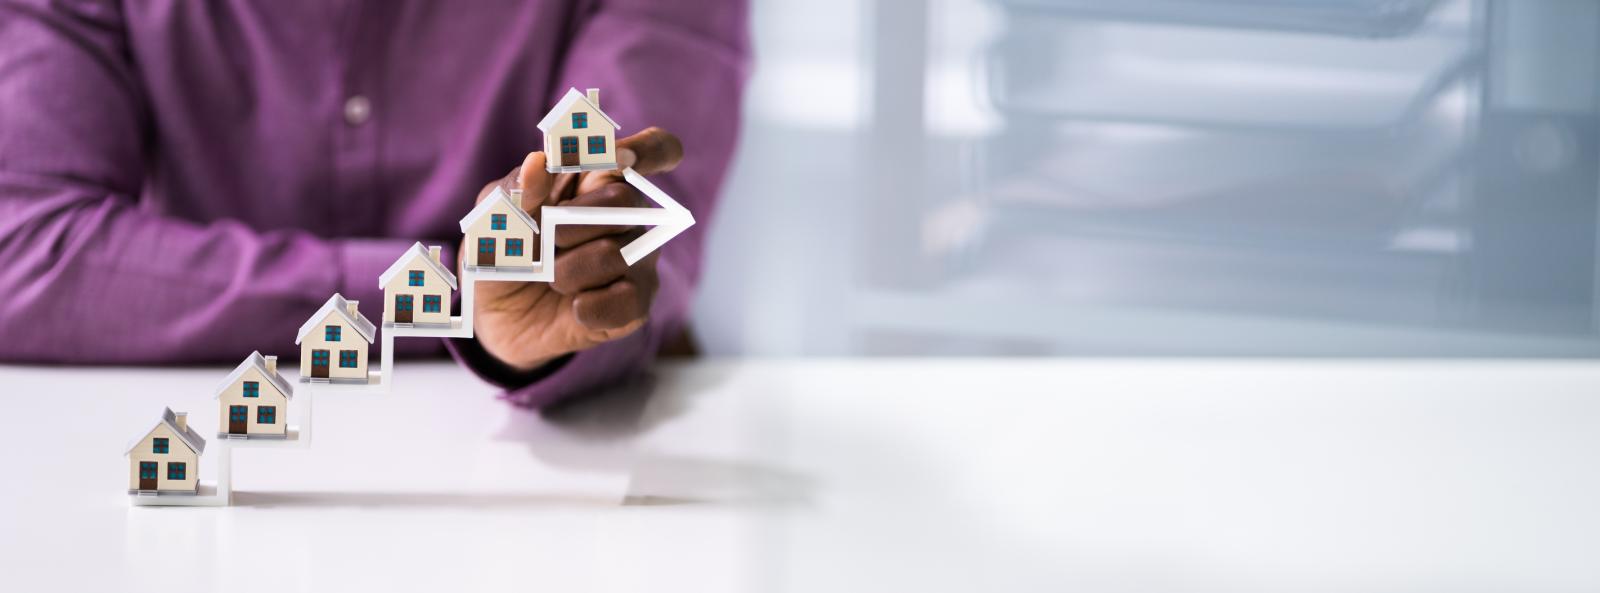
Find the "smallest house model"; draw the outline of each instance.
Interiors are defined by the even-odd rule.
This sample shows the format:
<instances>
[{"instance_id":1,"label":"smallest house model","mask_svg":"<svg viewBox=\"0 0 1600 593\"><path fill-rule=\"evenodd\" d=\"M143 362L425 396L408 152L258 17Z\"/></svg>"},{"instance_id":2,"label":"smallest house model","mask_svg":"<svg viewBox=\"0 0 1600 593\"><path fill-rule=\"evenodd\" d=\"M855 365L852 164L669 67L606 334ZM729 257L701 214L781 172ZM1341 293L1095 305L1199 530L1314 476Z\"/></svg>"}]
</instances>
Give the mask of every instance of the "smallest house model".
<instances>
[{"instance_id":1,"label":"smallest house model","mask_svg":"<svg viewBox=\"0 0 1600 593\"><path fill-rule=\"evenodd\" d=\"M215 388L214 395L219 404L219 438L287 438L288 401L292 398L292 387L278 372L276 356L264 356L257 352L253 352Z\"/></svg>"},{"instance_id":2,"label":"smallest house model","mask_svg":"<svg viewBox=\"0 0 1600 593\"><path fill-rule=\"evenodd\" d=\"M538 127L544 134L544 145L548 171L552 173L616 169L615 135L620 126L600 109L599 89L589 88L585 94L572 87L566 94L539 123Z\"/></svg>"},{"instance_id":3,"label":"smallest house model","mask_svg":"<svg viewBox=\"0 0 1600 593\"><path fill-rule=\"evenodd\" d=\"M198 461L205 448L205 441L188 426L186 413L174 413L169 407L163 413L156 425L135 441L126 452L130 467L129 494L197 494L199 468Z\"/></svg>"},{"instance_id":4,"label":"smallest house model","mask_svg":"<svg viewBox=\"0 0 1600 593\"><path fill-rule=\"evenodd\" d=\"M334 294L299 330L296 342L301 348L300 364L302 381L308 381L364 384L368 382L368 350L376 335L376 327L358 311L358 301L348 301L338 294Z\"/></svg>"},{"instance_id":5,"label":"smallest house model","mask_svg":"<svg viewBox=\"0 0 1600 593\"><path fill-rule=\"evenodd\" d=\"M460 222L460 228L465 236L464 246L468 253L462 255L468 267L478 268L530 269L534 266L535 236L539 234L538 225L521 206L521 190L515 190L509 194L497 186L490 195L480 202Z\"/></svg>"},{"instance_id":6,"label":"smallest house model","mask_svg":"<svg viewBox=\"0 0 1600 593\"><path fill-rule=\"evenodd\" d=\"M384 292L384 306L383 323L387 326L450 326L450 302L452 293L458 286L456 277L441 263L441 246L425 247L419 242L410 247L379 277L378 285Z\"/></svg>"}]
</instances>

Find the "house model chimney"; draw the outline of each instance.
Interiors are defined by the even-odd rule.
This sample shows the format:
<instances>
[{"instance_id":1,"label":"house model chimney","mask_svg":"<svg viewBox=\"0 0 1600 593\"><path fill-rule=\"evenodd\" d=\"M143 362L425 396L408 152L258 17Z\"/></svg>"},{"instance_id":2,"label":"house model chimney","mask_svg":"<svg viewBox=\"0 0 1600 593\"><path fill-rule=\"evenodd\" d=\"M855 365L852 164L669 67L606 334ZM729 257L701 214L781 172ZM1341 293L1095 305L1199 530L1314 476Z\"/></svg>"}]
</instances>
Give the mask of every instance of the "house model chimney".
<instances>
[{"instance_id":1,"label":"house model chimney","mask_svg":"<svg viewBox=\"0 0 1600 593\"><path fill-rule=\"evenodd\" d=\"M522 202L523 191L519 187L518 189L511 189L509 193L512 202L519 207L526 209Z\"/></svg>"},{"instance_id":2,"label":"house model chimney","mask_svg":"<svg viewBox=\"0 0 1600 593\"><path fill-rule=\"evenodd\" d=\"M264 356L266 372L270 375L277 375L278 371L277 366L278 358L275 354L270 356Z\"/></svg>"},{"instance_id":3,"label":"house model chimney","mask_svg":"<svg viewBox=\"0 0 1600 593\"><path fill-rule=\"evenodd\" d=\"M360 314L358 310L359 301L349 300L347 303L347 313L353 318L358 317Z\"/></svg>"},{"instance_id":4,"label":"house model chimney","mask_svg":"<svg viewBox=\"0 0 1600 593\"><path fill-rule=\"evenodd\" d=\"M181 432L185 432L188 430L187 423L187 412L175 412L174 414L176 427Z\"/></svg>"},{"instance_id":5,"label":"house model chimney","mask_svg":"<svg viewBox=\"0 0 1600 593\"><path fill-rule=\"evenodd\" d=\"M600 90L597 88L588 88L586 91L587 99L595 108L600 109L600 95L599 97Z\"/></svg>"},{"instance_id":6,"label":"house model chimney","mask_svg":"<svg viewBox=\"0 0 1600 593\"><path fill-rule=\"evenodd\" d=\"M442 247L437 245L433 246L429 246L428 249L429 256L434 263L442 265L441 256Z\"/></svg>"}]
</instances>

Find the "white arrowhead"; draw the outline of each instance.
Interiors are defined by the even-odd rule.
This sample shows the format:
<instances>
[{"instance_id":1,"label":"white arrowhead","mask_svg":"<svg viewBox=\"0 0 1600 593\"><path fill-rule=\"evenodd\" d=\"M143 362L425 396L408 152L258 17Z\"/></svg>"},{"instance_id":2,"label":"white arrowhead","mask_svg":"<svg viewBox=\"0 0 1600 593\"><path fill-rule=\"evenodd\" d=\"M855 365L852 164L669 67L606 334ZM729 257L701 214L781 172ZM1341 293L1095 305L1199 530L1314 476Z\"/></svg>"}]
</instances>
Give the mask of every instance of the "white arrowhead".
<instances>
[{"instance_id":1,"label":"white arrowhead","mask_svg":"<svg viewBox=\"0 0 1600 593\"><path fill-rule=\"evenodd\" d=\"M655 208L545 206L541 211L541 237L547 244L544 253L552 253L556 226L567 224L650 226L655 227L620 249L627 265L632 265L657 249L695 223L692 213L659 188L631 168L623 170L624 179L661 207Z\"/></svg>"},{"instance_id":2,"label":"white arrowhead","mask_svg":"<svg viewBox=\"0 0 1600 593\"><path fill-rule=\"evenodd\" d=\"M666 193L630 167L624 170L624 179L641 191L665 211L670 213L667 221L659 224L620 250L627 264L631 265L651 253L682 232L695 224L695 220L691 212L674 200Z\"/></svg>"}]
</instances>

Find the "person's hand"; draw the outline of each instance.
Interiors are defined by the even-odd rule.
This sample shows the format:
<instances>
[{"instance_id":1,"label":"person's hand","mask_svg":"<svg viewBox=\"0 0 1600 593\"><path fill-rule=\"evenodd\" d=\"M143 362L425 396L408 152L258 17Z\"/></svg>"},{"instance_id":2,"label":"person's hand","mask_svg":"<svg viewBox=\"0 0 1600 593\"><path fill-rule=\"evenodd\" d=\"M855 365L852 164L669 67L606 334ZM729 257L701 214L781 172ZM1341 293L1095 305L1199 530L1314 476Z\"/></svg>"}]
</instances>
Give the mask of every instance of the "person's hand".
<instances>
[{"instance_id":1,"label":"person's hand","mask_svg":"<svg viewBox=\"0 0 1600 593\"><path fill-rule=\"evenodd\" d=\"M627 336L643 326L658 286L656 270L657 251L628 267L619 249L644 231L637 226L562 225L556 229L555 282L478 282L474 335L485 351L510 367L522 371L534 370L557 357ZM674 135L657 128L650 128L617 142L618 171L548 174L544 152L531 152L518 169L484 187L477 200L485 199L497 184L522 189L522 205L537 222L543 205L637 207L650 203L637 189L623 181L621 170L630 166L643 176L671 171L682 160L682 145ZM533 253L537 261L550 262L550 254L539 253L540 240L535 236ZM459 254L470 253L464 244Z\"/></svg>"}]
</instances>

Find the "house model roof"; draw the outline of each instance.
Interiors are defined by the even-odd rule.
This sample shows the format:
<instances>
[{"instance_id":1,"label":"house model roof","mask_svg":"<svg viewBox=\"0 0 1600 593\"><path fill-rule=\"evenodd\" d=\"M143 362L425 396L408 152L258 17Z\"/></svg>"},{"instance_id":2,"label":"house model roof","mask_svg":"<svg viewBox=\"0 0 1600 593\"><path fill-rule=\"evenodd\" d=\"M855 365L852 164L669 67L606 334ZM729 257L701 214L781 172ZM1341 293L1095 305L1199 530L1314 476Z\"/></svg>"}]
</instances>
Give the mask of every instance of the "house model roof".
<instances>
[{"instance_id":1,"label":"house model roof","mask_svg":"<svg viewBox=\"0 0 1600 593\"><path fill-rule=\"evenodd\" d=\"M315 313L299 329L295 343L300 344L305 336L317 326L318 322L331 312L339 316L349 325L355 328L360 335L370 343L374 341L376 336L376 328L374 324L358 312L352 317L348 310L350 302L340 295L336 293Z\"/></svg>"},{"instance_id":2,"label":"house model roof","mask_svg":"<svg viewBox=\"0 0 1600 593\"><path fill-rule=\"evenodd\" d=\"M538 128L542 131L548 132L562 116L569 112L574 103L580 101L611 124L613 128L620 131L621 127L601 109L589 100L587 96L574 88L569 88L569 90L563 97L547 114L538 124Z\"/></svg>"},{"instance_id":3,"label":"house model roof","mask_svg":"<svg viewBox=\"0 0 1600 593\"><path fill-rule=\"evenodd\" d=\"M164 424L187 446L197 455L202 454L206 443L192 428L180 429L177 424L176 415L170 408L165 408L160 421L128 445L125 451L125 455L129 453L157 428Z\"/></svg>"},{"instance_id":4,"label":"house model roof","mask_svg":"<svg viewBox=\"0 0 1600 593\"><path fill-rule=\"evenodd\" d=\"M253 352L230 373L214 390L214 399L220 396L250 368L254 368L286 398L293 398L293 393L291 387L280 374L268 371L265 357L257 351Z\"/></svg>"},{"instance_id":5,"label":"house model roof","mask_svg":"<svg viewBox=\"0 0 1600 593\"><path fill-rule=\"evenodd\" d=\"M460 228L463 233L467 232L470 226L487 213L495 206L497 200L509 204L512 214L533 230L536 235L540 233L539 226L530 215L525 212L519 203L500 186L496 186L491 195L479 202L459 223ZM520 190L517 195L520 197Z\"/></svg>"},{"instance_id":6,"label":"house model roof","mask_svg":"<svg viewBox=\"0 0 1600 593\"><path fill-rule=\"evenodd\" d=\"M396 274L407 266L411 260L421 257L428 267L441 276L452 289L456 289L458 285L455 275L434 259L428 248L418 241L403 253L390 267L379 276L378 288L383 289Z\"/></svg>"}]
</instances>

